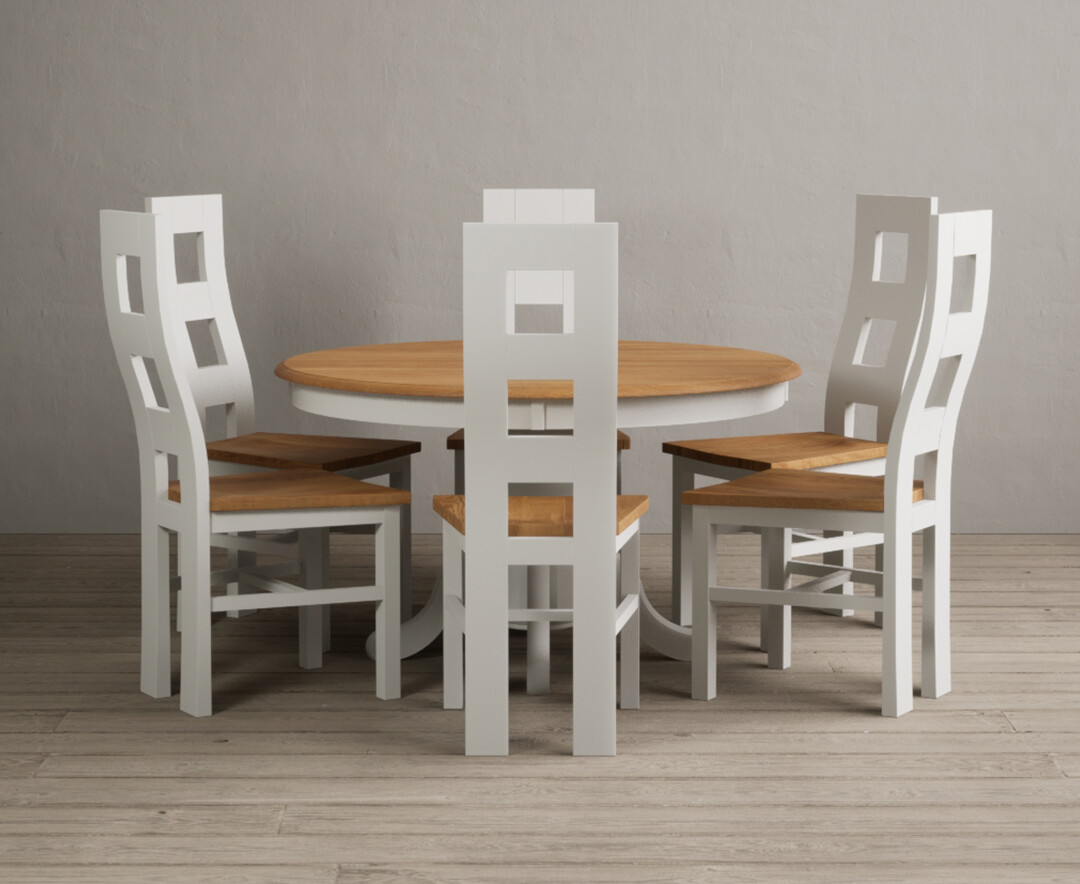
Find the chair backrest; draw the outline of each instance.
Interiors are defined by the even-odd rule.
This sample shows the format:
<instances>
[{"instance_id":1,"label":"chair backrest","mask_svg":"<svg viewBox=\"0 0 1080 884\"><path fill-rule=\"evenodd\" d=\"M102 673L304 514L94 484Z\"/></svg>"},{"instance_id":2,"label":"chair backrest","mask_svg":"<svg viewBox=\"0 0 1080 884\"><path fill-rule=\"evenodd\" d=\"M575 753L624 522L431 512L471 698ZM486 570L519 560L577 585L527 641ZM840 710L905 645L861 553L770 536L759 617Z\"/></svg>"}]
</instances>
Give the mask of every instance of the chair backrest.
<instances>
[{"instance_id":1,"label":"chair backrest","mask_svg":"<svg viewBox=\"0 0 1080 884\"><path fill-rule=\"evenodd\" d=\"M563 223L591 223L595 221L595 191L591 189L484 189L483 194L483 220L487 223L519 223L540 224ZM573 274L556 271L519 270L508 275L508 296L515 304L536 306L573 304ZM573 309L564 309L562 314L563 332L573 331Z\"/></svg>"},{"instance_id":2,"label":"chair backrest","mask_svg":"<svg viewBox=\"0 0 1080 884\"><path fill-rule=\"evenodd\" d=\"M937 212L937 198L921 197L858 195L856 202L855 244L852 277L846 309L833 357L826 394L824 429L828 432L850 436L856 435L855 408L859 404L876 407L875 441L888 440L915 348L926 296L929 270L931 221ZM883 252L887 234L906 236L906 258L902 280L883 280ZM879 337L876 324L891 332L887 354L881 364L867 364L869 339Z\"/></svg>"},{"instance_id":3,"label":"chair backrest","mask_svg":"<svg viewBox=\"0 0 1080 884\"><path fill-rule=\"evenodd\" d=\"M991 210L942 214L932 219L930 267L924 316L911 366L890 436L886 467L886 493L908 501L919 455L928 456L922 471L925 498L937 500L939 507L949 507L952 458L959 411L982 335L988 301L992 224ZM964 288L956 290L956 270L960 261Z\"/></svg>"},{"instance_id":4,"label":"chair backrest","mask_svg":"<svg viewBox=\"0 0 1080 884\"><path fill-rule=\"evenodd\" d=\"M144 519L154 517L153 512L181 507L168 501L169 454L176 458L176 473L181 482L185 511L208 511L209 471L199 405L188 373L176 368L185 365L191 347L186 321L204 314L205 294L183 299L176 297L173 231L167 216L106 210L100 213L102 279L110 336L133 411L139 447ZM128 257L138 258L143 311L139 312L131 299L132 283L128 273Z\"/></svg>"},{"instance_id":5,"label":"chair backrest","mask_svg":"<svg viewBox=\"0 0 1080 884\"><path fill-rule=\"evenodd\" d=\"M591 189L487 189L483 190L483 221L490 223L591 223L595 221L595 191Z\"/></svg>"},{"instance_id":6,"label":"chair backrest","mask_svg":"<svg viewBox=\"0 0 1080 884\"><path fill-rule=\"evenodd\" d=\"M470 547L478 543L484 553L469 561L469 569L483 569L497 585L505 586L510 564L574 564L576 586L614 586L616 477L615 447L610 443L616 432L618 334L618 227L615 223L565 224L483 223L465 223L463 232L464 356L467 527ZM508 537L508 492L510 484L573 484L573 539ZM514 381L567 381L573 383L573 429L569 435L522 435L509 433L509 393ZM571 275L574 296L563 302L564 320L559 331L548 333L519 333L514 318L520 303L509 285L512 274L524 271Z\"/></svg>"},{"instance_id":7,"label":"chair backrest","mask_svg":"<svg viewBox=\"0 0 1080 884\"><path fill-rule=\"evenodd\" d=\"M174 237L194 236L198 260L199 280L179 282L175 263L163 269L171 273L172 286L161 295L179 299L183 304L184 322L189 325L191 347L184 348L175 369L188 377L205 433L209 408L220 407L224 413L224 436L240 435L254 430L254 396L249 368L232 305L225 267L221 194L145 198L146 212L167 216ZM204 340L200 342L206 350L212 350L211 363L200 366L195 344L200 333Z\"/></svg>"}]
</instances>

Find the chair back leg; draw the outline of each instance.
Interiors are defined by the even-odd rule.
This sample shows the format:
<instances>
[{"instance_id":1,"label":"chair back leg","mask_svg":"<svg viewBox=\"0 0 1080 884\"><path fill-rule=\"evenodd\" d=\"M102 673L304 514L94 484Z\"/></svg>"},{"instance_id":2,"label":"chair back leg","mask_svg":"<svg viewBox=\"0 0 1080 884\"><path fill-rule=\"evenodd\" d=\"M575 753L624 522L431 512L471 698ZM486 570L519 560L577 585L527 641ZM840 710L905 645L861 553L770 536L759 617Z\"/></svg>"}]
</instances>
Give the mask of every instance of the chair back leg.
<instances>
[{"instance_id":1,"label":"chair back leg","mask_svg":"<svg viewBox=\"0 0 1080 884\"><path fill-rule=\"evenodd\" d=\"M211 621L210 568L210 549L208 533L199 532L195 526L182 528L178 533L178 541L182 595L181 672L180 709L196 718L212 715Z\"/></svg>"},{"instance_id":2,"label":"chair back leg","mask_svg":"<svg viewBox=\"0 0 1080 884\"><path fill-rule=\"evenodd\" d=\"M716 609L710 598L710 587L716 585L717 567L716 545L718 533L716 525L710 521L704 513L694 513L693 518L693 626L691 638L692 680L692 698L700 700L712 700L716 695L716 647L717 625Z\"/></svg>"},{"instance_id":3,"label":"chair back leg","mask_svg":"<svg viewBox=\"0 0 1080 884\"><path fill-rule=\"evenodd\" d=\"M619 634L619 707L623 709L640 709L640 533L636 533L625 544L620 552L619 573L619 600L638 595L638 606Z\"/></svg>"},{"instance_id":4,"label":"chair back leg","mask_svg":"<svg viewBox=\"0 0 1080 884\"><path fill-rule=\"evenodd\" d=\"M169 532L153 522L152 508L144 507L141 537L141 662L140 690L152 697L161 698L171 696L171 666Z\"/></svg>"},{"instance_id":5,"label":"chair back leg","mask_svg":"<svg viewBox=\"0 0 1080 884\"><path fill-rule=\"evenodd\" d=\"M762 542L762 588L781 590L789 588L791 582L787 575L787 564L791 556L791 530L784 528L763 528L761 532ZM770 605L766 607L766 643L769 668L782 670L791 667L791 607L787 605Z\"/></svg>"},{"instance_id":6,"label":"chair back leg","mask_svg":"<svg viewBox=\"0 0 1080 884\"><path fill-rule=\"evenodd\" d=\"M527 663L526 690L529 695L538 695L550 693L550 642L551 626L549 621L532 621L527 624ZM544 565L527 566L527 606L531 609L551 608L551 580L553 567Z\"/></svg>"},{"instance_id":7,"label":"chair back leg","mask_svg":"<svg viewBox=\"0 0 1080 884\"><path fill-rule=\"evenodd\" d=\"M886 521L883 585L882 702L882 714L887 717L898 717L913 709L912 664L912 532L903 507L900 513L887 516Z\"/></svg>"},{"instance_id":8,"label":"chair back leg","mask_svg":"<svg viewBox=\"0 0 1080 884\"><path fill-rule=\"evenodd\" d=\"M328 586L328 557L329 535L325 529L311 528L299 530L299 545L301 572L301 584L310 589L316 589ZM325 627L324 610L330 606L305 606L298 609L299 631L299 666L306 669L322 668L325 645Z\"/></svg>"},{"instance_id":9,"label":"chair back leg","mask_svg":"<svg viewBox=\"0 0 1080 884\"><path fill-rule=\"evenodd\" d=\"M937 699L951 691L950 587L951 540L948 516L939 515L938 523L923 531L922 576L922 671L921 696Z\"/></svg>"},{"instance_id":10,"label":"chair back leg","mask_svg":"<svg viewBox=\"0 0 1080 884\"><path fill-rule=\"evenodd\" d=\"M375 546L375 584L383 589L383 597L377 604L375 614L376 644L376 696L380 699L398 699L401 694L401 595L400 591L401 569L400 547L401 541L401 507L390 507L385 511L383 523L376 529Z\"/></svg>"},{"instance_id":11,"label":"chair back leg","mask_svg":"<svg viewBox=\"0 0 1080 884\"><path fill-rule=\"evenodd\" d=\"M691 566L692 558L691 543L692 539L691 508L682 506L682 492L694 489L695 475L692 467L675 455L672 459L672 500L671 505L672 525L672 621L679 625L689 626L691 622L691 603L692 583Z\"/></svg>"}]
</instances>

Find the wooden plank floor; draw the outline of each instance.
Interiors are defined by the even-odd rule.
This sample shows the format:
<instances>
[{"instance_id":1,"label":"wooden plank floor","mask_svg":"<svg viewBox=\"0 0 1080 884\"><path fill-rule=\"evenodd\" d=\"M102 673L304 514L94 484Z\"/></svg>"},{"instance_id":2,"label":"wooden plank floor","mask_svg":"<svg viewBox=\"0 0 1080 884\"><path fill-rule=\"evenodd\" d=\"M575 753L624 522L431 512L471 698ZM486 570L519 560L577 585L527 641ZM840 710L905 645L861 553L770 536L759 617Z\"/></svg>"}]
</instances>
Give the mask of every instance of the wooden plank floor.
<instances>
[{"instance_id":1,"label":"wooden plank floor","mask_svg":"<svg viewBox=\"0 0 1080 884\"><path fill-rule=\"evenodd\" d=\"M954 691L942 700L915 699L915 711L897 721L879 717L880 634L863 615L854 620L796 611L792 670L768 671L755 645L756 609L722 609L718 699L709 704L689 700L689 665L643 654L641 710L619 713L619 757L612 759L569 758L571 712L568 634L556 634L552 695L525 697L522 638L513 639L511 756L505 760L463 758L463 713L442 710L439 648L404 663L402 700L382 703L373 697L373 665L360 650L372 622L366 607L338 608L334 648L321 672L297 669L295 612L275 611L215 623L215 716L198 721L178 712L177 698L153 700L138 693L138 545L135 536L0 536L0 882L359 882L1080 881L1080 538L1069 536L959 536L954 543ZM668 539L651 535L643 541L643 580L659 608L667 608ZM351 582L371 573L370 538L334 538L334 580ZM734 580L752 581L757 567L754 539L722 537L722 573ZM417 595L425 595L440 566L437 537L421 537L415 545Z\"/></svg>"}]
</instances>

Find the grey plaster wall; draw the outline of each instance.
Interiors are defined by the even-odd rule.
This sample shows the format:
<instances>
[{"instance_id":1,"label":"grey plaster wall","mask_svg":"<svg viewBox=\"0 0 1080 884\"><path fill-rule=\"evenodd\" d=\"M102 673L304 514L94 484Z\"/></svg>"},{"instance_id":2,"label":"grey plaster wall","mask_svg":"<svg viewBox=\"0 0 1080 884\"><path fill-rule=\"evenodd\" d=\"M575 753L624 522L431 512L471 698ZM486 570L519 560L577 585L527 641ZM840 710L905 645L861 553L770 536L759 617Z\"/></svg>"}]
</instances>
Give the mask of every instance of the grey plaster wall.
<instances>
[{"instance_id":1,"label":"grey plaster wall","mask_svg":"<svg viewBox=\"0 0 1080 884\"><path fill-rule=\"evenodd\" d=\"M772 415L722 426L637 432L626 464L627 488L654 496L648 531L668 525L668 465L658 446L667 438L820 427L825 376L849 278L855 192L937 194L943 209L993 208L995 231L990 317L958 439L954 525L963 532L1080 532L1080 480L1070 467L1078 436L1078 307L1080 4L1073 2L275 2L0 2L0 531L136 531L138 499L133 425L107 339L99 277L96 215L101 208L141 209L144 194L222 192L231 287L253 369L263 428L346 432L350 427L297 413L272 368L288 354L336 345L450 337L460 334L460 222L479 219L483 186L593 186L600 218L621 222L622 336L735 345L783 352L805 367L788 407ZM452 483L442 433L364 427L374 434L417 436L427 448L417 467L416 527L434 531L428 496Z\"/></svg>"}]
</instances>

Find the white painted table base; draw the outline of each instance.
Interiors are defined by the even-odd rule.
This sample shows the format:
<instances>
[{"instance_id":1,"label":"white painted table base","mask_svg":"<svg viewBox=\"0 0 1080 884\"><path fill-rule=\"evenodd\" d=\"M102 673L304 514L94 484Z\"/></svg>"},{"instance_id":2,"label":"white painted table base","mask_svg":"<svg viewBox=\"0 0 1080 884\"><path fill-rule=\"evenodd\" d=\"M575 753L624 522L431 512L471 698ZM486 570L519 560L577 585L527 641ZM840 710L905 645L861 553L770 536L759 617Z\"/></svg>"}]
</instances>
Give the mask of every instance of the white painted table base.
<instances>
[{"instance_id":1,"label":"white painted table base","mask_svg":"<svg viewBox=\"0 0 1080 884\"><path fill-rule=\"evenodd\" d=\"M464 402L459 399L380 395L315 387L291 383L292 404L303 411L333 418L362 422L437 428L455 428L464 425ZM680 396L623 398L618 403L618 426L625 429L710 423L763 414L780 408L788 399L788 382L753 389ZM654 650L672 659L690 661L690 628L673 623L656 611L642 591L641 640ZM571 405L555 400L513 403L510 409L511 429L534 430L570 428ZM401 647L403 658L418 653L440 634L442 626L442 593L433 590L425 607L402 626ZM374 649L374 643L369 639L369 655Z\"/></svg>"}]
</instances>

